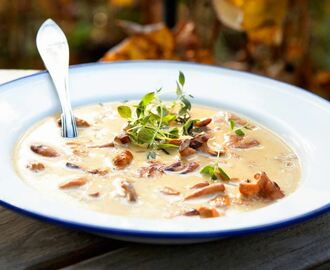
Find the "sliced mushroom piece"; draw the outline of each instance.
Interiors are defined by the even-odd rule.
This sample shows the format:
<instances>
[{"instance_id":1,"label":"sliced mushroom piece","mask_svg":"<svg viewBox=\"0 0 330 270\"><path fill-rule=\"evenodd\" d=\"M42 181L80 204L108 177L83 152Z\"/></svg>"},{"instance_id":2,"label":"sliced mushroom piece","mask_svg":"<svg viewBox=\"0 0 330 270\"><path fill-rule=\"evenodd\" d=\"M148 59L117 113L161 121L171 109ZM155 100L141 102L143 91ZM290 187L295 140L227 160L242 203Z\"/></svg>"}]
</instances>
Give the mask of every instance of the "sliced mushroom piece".
<instances>
[{"instance_id":1,"label":"sliced mushroom piece","mask_svg":"<svg viewBox=\"0 0 330 270\"><path fill-rule=\"evenodd\" d=\"M176 172L181 171L185 168L184 164L180 161L178 161L174 163L165 167L164 169L165 171L169 171Z\"/></svg>"},{"instance_id":2,"label":"sliced mushroom piece","mask_svg":"<svg viewBox=\"0 0 330 270\"><path fill-rule=\"evenodd\" d=\"M100 194L100 192L98 191L92 191L88 193L89 196L94 197L98 197Z\"/></svg>"},{"instance_id":3,"label":"sliced mushroom piece","mask_svg":"<svg viewBox=\"0 0 330 270\"><path fill-rule=\"evenodd\" d=\"M206 119L198 121L193 124L195 127L204 127L210 124L212 120L211 118L206 118Z\"/></svg>"},{"instance_id":4,"label":"sliced mushroom piece","mask_svg":"<svg viewBox=\"0 0 330 270\"><path fill-rule=\"evenodd\" d=\"M98 168L96 169L91 169L86 171L91 174L96 174L102 176L103 176L109 173L109 171L106 167L105 169Z\"/></svg>"},{"instance_id":5,"label":"sliced mushroom piece","mask_svg":"<svg viewBox=\"0 0 330 270\"><path fill-rule=\"evenodd\" d=\"M266 173L265 172L262 172L255 174L254 178L258 181L254 183L249 182L241 183L239 187L239 190L242 195L248 197L258 197L271 200L274 200L282 198L285 196L283 191L280 188L276 182L270 180Z\"/></svg>"},{"instance_id":6,"label":"sliced mushroom piece","mask_svg":"<svg viewBox=\"0 0 330 270\"><path fill-rule=\"evenodd\" d=\"M265 172L262 172L255 174L254 178L257 180L260 187L260 196L267 199L274 200L282 198L285 196L283 191L281 190L279 186L275 181L271 181Z\"/></svg>"},{"instance_id":7,"label":"sliced mushroom piece","mask_svg":"<svg viewBox=\"0 0 330 270\"><path fill-rule=\"evenodd\" d=\"M30 148L33 152L39 155L46 157L58 157L59 155L59 153L53 148L49 146L43 145L31 145Z\"/></svg>"},{"instance_id":8,"label":"sliced mushroom piece","mask_svg":"<svg viewBox=\"0 0 330 270\"><path fill-rule=\"evenodd\" d=\"M27 167L28 168L32 171L35 172L39 172L45 169L45 165L43 163L39 162L32 162L28 164Z\"/></svg>"},{"instance_id":9,"label":"sliced mushroom piece","mask_svg":"<svg viewBox=\"0 0 330 270\"><path fill-rule=\"evenodd\" d=\"M260 145L259 141L258 141L255 139L248 137L241 139L236 145L233 146L236 148L245 149L254 147Z\"/></svg>"},{"instance_id":10,"label":"sliced mushroom piece","mask_svg":"<svg viewBox=\"0 0 330 270\"><path fill-rule=\"evenodd\" d=\"M164 172L164 164L158 161L149 161L150 165L145 167L141 167L139 171L139 176L142 177L153 177L157 175L162 175Z\"/></svg>"},{"instance_id":11,"label":"sliced mushroom piece","mask_svg":"<svg viewBox=\"0 0 330 270\"><path fill-rule=\"evenodd\" d=\"M125 150L120 153L121 154L116 155L113 159L113 164L117 167L121 169L122 169L130 164L133 159L133 155L129 150Z\"/></svg>"},{"instance_id":12,"label":"sliced mushroom piece","mask_svg":"<svg viewBox=\"0 0 330 270\"><path fill-rule=\"evenodd\" d=\"M66 182L60 184L59 187L60 188L62 189L67 188L82 186L82 185L86 184L87 180L87 179L83 177L79 177L81 178L78 178L66 181Z\"/></svg>"},{"instance_id":13,"label":"sliced mushroom piece","mask_svg":"<svg viewBox=\"0 0 330 270\"><path fill-rule=\"evenodd\" d=\"M212 207L202 206L198 208L198 210L200 217L204 218L208 218L219 217L220 215L220 213L214 208Z\"/></svg>"},{"instance_id":14,"label":"sliced mushroom piece","mask_svg":"<svg viewBox=\"0 0 330 270\"><path fill-rule=\"evenodd\" d=\"M244 149L245 149L253 147L260 145L259 141L258 141L255 139L248 136L240 136L232 134L225 138L227 142L226 143L227 146L235 148Z\"/></svg>"},{"instance_id":15,"label":"sliced mushroom piece","mask_svg":"<svg viewBox=\"0 0 330 270\"><path fill-rule=\"evenodd\" d=\"M192 189L196 189L208 186L210 185L209 182L200 182L202 183L198 183L194 185L191 187L189 188Z\"/></svg>"},{"instance_id":16,"label":"sliced mushroom piece","mask_svg":"<svg viewBox=\"0 0 330 270\"><path fill-rule=\"evenodd\" d=\"M71 169L81 169L81 167L80 166L70 162L66 162L65 166Z\"/></svg>"},{"instance_id":17,"label":"sliced mushroom piece","mask_svg":"<svg viewBox=\"0 0 330 270\"><path fill-rule=\"evenodd\" d=\"M123 180L122 180L120 185L123 190L125 193L127 199L131 202L135 202L137 199L137 194L133 185L127 181Z\"/></svg>"},{"instance_id":18,"label":"sliced mushroom piece","mask_svg":"<svg viewBox=\"0 0 330 270\"><path fill-rule=\"evenodd\" d=\"M111 143L108 143L100 145L88 146L88 148L111 148L115 146L113 142L109 142Z\"/></svg>"},{"instance_id":19,"label":"sliced mushroom piece","mask_svg":"<svg viewBox=\"0 0 330 270\"><path fill-rule=\"evenodd\" d=\"M207 195L216 193L225 191L225 186L221 183L217 183L215 184L211 184L202 188L199 189L191 193L184 198L184 200L188 200L198 198Z\"/></svg>"},{"instance_id":20,"label":"sliced mushroom piece","mask_svg":"<svg viewBox=\"0 0 330 270\"><path fill-rule=\"evenodd\" d=\"M129 135L126 133L122 133L118 135L114 138L115 143L116 142L122 144L127 144L131 142Z\"/></svg>"},{"instance_id":21,"label":"sliced mushroom piece","mask_svg":"<svg viewBox=\"0 0 330 270\"><path fill-rule=\"evenodd\" d=\"M182 174L186 174L192 172L198 168L199 167L199 163L197 162L188 162L188 164L186 164L185 169L180 173Z\"/></svg>"},{"instance_id":22,"label":"sliced mushroom piece","mask_svg":"<svg viewBox=\"0 0 330 270\"><path fill-rule=\"evenodd\" d=\"M161 191L163 194L170 195L179 195L180 193L180 192L170 187L165 186Z\"/></svg>"},{"instance_id":23,"label":"sliced mushroom piece","mask_svg":"<svg viewBox=\"0 0 330 270\"><path fill-rule=\"evenodd\" d=\"M196 151L196 150L190 147L190 139L186 139L182 141L179 148L179 153L181 157L186 157L191 155L197 152Z\"/></svg>"},{"instance_id":24,"label":"sliced mushroom piece","mask_svg":"<svg viewBox=\"0 0 330 270\"><path fill-rule=\"evenodd\" d=\"M90 127L90 124L86 121L82 119L75 117L75 119L77 127ZM61 127L62 125L61 119L58 119L57 122L58 126Z\"/></svg>"},{"instance_id":25,"label":"sliced mushroom piece","mask_svg":"<svg viewBox=\"0 0 330 270\"><path fill-rule=\"evenodd\" d=\"M213 156L217 156L224 155L225 152L223 151L217 151L210 148L207 143L210 138L210 137L208 134L202 133L195 136L195 137L191 139L190 146L191 148L199 150Z\"/></svg>"},{"instance_id":26,"label":"sliced mushroom piece","mask_svg":"<svg viewBox=\"0 0 330 270\"><path fill-rule=\"evenodd\" d=\"M182 215L187 216L197 216L199 215L199 211L196 209L190 209L192 210L187 210L183 211Z\"/></svg>"}]
</instances>

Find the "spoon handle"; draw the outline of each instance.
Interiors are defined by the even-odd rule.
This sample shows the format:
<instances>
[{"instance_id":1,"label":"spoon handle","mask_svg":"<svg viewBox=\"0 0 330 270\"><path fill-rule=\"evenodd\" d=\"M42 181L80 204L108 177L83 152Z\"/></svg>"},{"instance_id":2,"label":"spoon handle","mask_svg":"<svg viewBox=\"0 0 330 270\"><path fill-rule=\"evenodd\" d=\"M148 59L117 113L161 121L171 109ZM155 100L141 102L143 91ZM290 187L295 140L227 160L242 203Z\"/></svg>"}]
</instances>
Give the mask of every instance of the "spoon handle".
<instances>
[{"instance_id":1,"label":"spoon handle","mask_svg":"<svg viewBox=\"0 0 330 270\"><path fill-rule=\"evenodd\" d=\"M62 110L61 118L62 128L62 136L69 138L77 137L77 129L75 119L72 110L69 95L68 73L69 61L69 47L65 35L58 25L52 20L48 18L41 26L38 31L36 41L38 50L45 65L52 79L59 98Z\"/></svg>"}]
</instances>

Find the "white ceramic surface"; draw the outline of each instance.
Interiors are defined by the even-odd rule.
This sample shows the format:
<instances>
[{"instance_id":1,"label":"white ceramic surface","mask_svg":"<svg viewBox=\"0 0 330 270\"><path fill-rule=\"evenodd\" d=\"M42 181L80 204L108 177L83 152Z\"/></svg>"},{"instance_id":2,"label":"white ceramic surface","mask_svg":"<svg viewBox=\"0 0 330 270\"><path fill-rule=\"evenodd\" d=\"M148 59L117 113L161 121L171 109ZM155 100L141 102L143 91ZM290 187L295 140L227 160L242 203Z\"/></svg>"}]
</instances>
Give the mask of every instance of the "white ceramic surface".
<instances>
[{"instance_id":1,"label":"white ceramic surface","mask_svg":"<svg viewBox=\"0 0 330 270\"><path fill-rule=\"evenodd\" d=\"M92 103L118 100L137 99L146 92L162 87L166 90L174 90L179 69L187 75L185 89L195 97L194 102L213 106L238 112L252 118L280 135L297 153L301 161L303 175L298 190L291 195L267 207L236 216L207 219L194 219L184 218L157 220L121 217L97 213L86 209L56 201L51 197L39 193L19 179L13 168L13 148L20 136L35 122L60 110L60 108L48 74L44 72L7 83L0 86L0 204L25 214L44 220L121 239L143 242L166 243L181 243L206 241L225 236L243 234L270 229L294 223L314 216L330 209L330 179L329 175L330 159L330 103L305 91L289 85L254 75L215 67L175 62L121 62L105 64L91 64L75 66L70 69L71 97L74 107Z\"/></svg>"}]
</instances>

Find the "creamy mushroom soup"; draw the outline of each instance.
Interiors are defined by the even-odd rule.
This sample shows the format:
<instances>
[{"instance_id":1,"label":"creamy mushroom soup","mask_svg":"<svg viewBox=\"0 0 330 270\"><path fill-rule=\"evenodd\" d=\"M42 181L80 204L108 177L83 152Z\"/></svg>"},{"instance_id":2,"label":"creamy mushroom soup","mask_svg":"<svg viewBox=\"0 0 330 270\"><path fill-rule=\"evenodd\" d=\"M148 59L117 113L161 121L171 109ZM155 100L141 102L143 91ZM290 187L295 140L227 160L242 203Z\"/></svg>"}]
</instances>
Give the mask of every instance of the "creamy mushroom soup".
<instances>
[{"instance_id":1,"label":"creamy mushroom soup","mask_svg":"<svg viewBox=\"0 0 330 270\"><path fill-rule=\"evenodd\" d=\"M64 200L104 213L134 217L167 218L183 217L187 218L200 217L204 218L234 215L266 206L287 196L297 188L300 178L300 168L299 161L292 149L276 135L264 127L243 116L216 108L190 104L189 97L183 93L184 78L181 73L178 82L177 98L171 102L161 100L159 91L147 93L140 101L125 103L107 103L86 106L75 110L76 120L79 130L79 138L69 139L62 138L60 134L61 122L58 115L49 117L32 127L18 142L14 155L15 165L21 178L40 192L57 200Z\"/></svg>"}]
</instances>

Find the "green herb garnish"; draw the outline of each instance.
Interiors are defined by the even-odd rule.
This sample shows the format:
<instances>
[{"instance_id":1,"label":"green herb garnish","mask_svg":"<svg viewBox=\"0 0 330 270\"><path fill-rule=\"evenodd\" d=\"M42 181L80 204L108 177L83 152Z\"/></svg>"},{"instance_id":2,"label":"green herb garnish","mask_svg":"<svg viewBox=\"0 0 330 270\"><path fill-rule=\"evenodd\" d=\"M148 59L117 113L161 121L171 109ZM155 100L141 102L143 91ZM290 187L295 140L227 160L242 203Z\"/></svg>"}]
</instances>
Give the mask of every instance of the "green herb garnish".
<instances>
[{"instance_id":1,"label":"green herb garnish","mask_svg":"<svg viewBox=\"0 0 330 270\"><path fill-rule=\"evenodd\" d=\"M161 150L167 153L172 149L177 149L178 146L170 143L170 139L175 139L185 134L193 127L193 122L189 123L190 127L186 126L187 130L184 128L190 117L191 104L184 92L183 89L185 82L184 74L180 71L177 83L177 87L176 91L177 97L172 103L164 103L160 98L161 89L148 93L142 97L139 103L135 106L135 110L132 110L131 107L124 105L118 106L117 110L120 116L128 120L128 123L124 130L129 136L132 143L138 146L150 149L147 156L149 160L156 158L156 154L154 150Z\"/></svg>"},{"instance_id":2,"label":"green herb garnish","mask_svg":"<svg viewBox=\"0 0 330 270\"><path fill-rule=\"evenodd\" d=\"M235 126L235 121L231 120L229 120L231 130L234 130Z\"/></svg>"},{"instance_id":3,"label":"green herb garnish","mask_svg":"<svg viewBox=\"0 0 330 270\"><path fill-rule=\"evenodd\" d=\"M241 137L245 135L245 133L240 129L236 129L235 132L235 134Z\"/></svg>"},{"instance_id":4,"label":"green herb garnish","mask_svg":"<svg viewBox=\"0 0 330 270\"><path fill-rule=\"evenodd\" d=\"M225 172L219 165L220 164L216 163L212 165L208 165L202 168L200 171L201 174L208 176L213 180L222 179L220 180L226 181L230 180L230 178Z\"/></svg>"}]
</instances>

